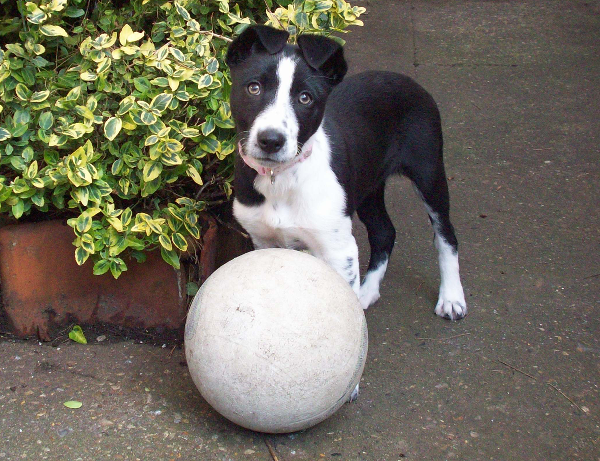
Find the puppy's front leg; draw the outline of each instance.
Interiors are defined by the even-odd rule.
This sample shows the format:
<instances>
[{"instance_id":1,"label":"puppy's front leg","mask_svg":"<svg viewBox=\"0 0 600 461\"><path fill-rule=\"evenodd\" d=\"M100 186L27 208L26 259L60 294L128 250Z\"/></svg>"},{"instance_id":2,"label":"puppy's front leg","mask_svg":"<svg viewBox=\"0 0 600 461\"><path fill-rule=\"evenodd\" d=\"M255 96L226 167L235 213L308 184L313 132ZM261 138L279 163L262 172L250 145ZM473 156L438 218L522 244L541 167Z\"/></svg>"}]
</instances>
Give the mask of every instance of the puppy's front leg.
<instances>
[{"instance_id":1,"label":"puppy's front leg","mask_svg":"<svg viewBox=\"0 0 600 461\"><path fill-rule=\"evenodd\" d=\"M339 230L329 235L329 241L323 242L323 251L322 258L342 276L350 285L358 298L360 294L358 248L354 237L350 229L344 233ZM359 385L358 383L349 398L349 402L355 401L359 395Z\"/></svg>"},{"instance_id":2,"label":"puppy's front leg","mask_svg":"<svg viewBox=\"0 0 600 461\"><path fill-rule=\"evenodd\" d=\"M359 273L358 248L354 236L350 233L345 236L338 236L339 232L335 236L336 240L334 245L332 242L326 243L322 248L321 258L340 274L350 285L358 297L360 292Z\"/></svg>"}]
</instances>

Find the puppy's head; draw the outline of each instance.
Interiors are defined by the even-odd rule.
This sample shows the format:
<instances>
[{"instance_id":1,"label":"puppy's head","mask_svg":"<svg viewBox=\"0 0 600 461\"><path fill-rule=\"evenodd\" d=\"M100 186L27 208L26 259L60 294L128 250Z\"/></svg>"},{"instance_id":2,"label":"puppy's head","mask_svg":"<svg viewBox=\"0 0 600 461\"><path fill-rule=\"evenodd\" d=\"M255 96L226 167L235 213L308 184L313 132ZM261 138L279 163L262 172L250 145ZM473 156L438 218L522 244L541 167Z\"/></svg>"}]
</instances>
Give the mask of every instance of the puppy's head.
<instances>
[{"instance_id":1,"label":"puppy's head","mask_svg":"<svg viewBox=\"0 0 600 461\"><path fill-rule=\"evenodd\" d=\"M322 120L327 97L334 86L342 80L347 70L342 47L332 40L317 35L300 35L297 46L287 45L288 32L264 26L251 26L232 42L227 52L226 61L231 70L232 84L230 101L232 113L244 152L266 167L274 167L293 159L307 140L316 132Z\"/></svg>"}]
</instances>

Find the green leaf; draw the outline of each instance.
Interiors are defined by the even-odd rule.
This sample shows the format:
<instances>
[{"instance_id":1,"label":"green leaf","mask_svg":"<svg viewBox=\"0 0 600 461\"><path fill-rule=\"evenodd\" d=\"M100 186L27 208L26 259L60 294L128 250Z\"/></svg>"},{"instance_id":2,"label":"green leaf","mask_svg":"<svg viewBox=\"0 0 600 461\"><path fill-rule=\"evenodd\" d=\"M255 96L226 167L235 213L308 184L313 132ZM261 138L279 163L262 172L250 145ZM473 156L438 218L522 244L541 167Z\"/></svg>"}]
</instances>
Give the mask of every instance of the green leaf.
<instances>
[{"instance_id":1,"label":"green leaf","mask_svg":"<svg viewBox=\"0 0 600 461\"><path fill-rule=\"evenodd\" d=\"M207 117L205 122L201 125L201 131L204 136L207 136L213 132L215 128L215 122L213 117Z\"/></svg>"},{"instance_id":2,"label":"green leaf","mask_svg":"<svg viewBox=\"0 0 600 461\"><path fill-rule=\"evenodd\" d=\"M66 401L68 402L64 402L63 405L71 409L76 409L81 408L82 404L82 402L76 401ZM87 339L86 341L84 337L85 342L82 344L87 344ZM70 335L69 333L69 337L71 337Z\"/></svg>"},{"instance_id":3,"label":"green leaf","mask_svg":"<svg viewBox=\"0 0 600 461\"><path fill-rule=\"evenodd\" d=\"M126 208L123 212L121 216L121 221L123 226L127 226L131 221L132 217L132 211L130 208Z\"/></svg>"},{"instance_id":4,"label":"green leaf","mask_svg":"<svg viewBox=\"0 0 600 461\"><path fill-rule=\"evenodd\" d=\"M68 37L67 33L62 27L54 25L42 25L39 30L42 34L48 36L59 36Z\"/></svg>"},{"instance_id":5,"label":"green leaf","mask_svg":"<svg viewBox=\"0 0 600 461\"><path fill-rule=\"evenodd\" d=\"M186 294L189 296L195 296L197 293L199 289L199 287L197 283L193 282L188 282L186 285Z\"/></svg>"},{"instance_id":6,"label":"green leaf","mask_svg":"<svg viewBox=\"0 0 600 461\"><path fill-rule=\"evenodd\" d=\"M171 35L172 33L173 37L183 37L185 34L186 36L186 30L181 27L173 27L171 30Z\"/></svg>"},{"instance_id":7,"label":"green leaf","mask_svg":"<svg viewBox=\"0 0 600 461\"><path fill-rule=\"evenodd\" d=\"M72 329L69 333L69 338L74 341L81 344L87 344L87 341L83 332L82 328L78 325L74 325ZM78 408L82 406L81 402L72 401L70 402L65 402L65 406L72 408ZM71 406L67 405L69 403L75 404Z\"/></svg>"},{"instance_id":8,"label":"green leaf","mask_svg":"<svg viewBox=\"0 0 600 461\"><path fill-rule=\"evenodd\" d=\"M43 130L47 130L51 128L54 122L54 118L52 113L48 111L46 111L41 114L38 120L39 127L40 126Z\"/></svg>"},{"instance_id":9,"label":"green leaf","mask_svg":"<svg viewBox=\"0 0 600 461\"><path fill-rule=\"evenodd\" d=\"M144 181L149 182L159 177L161 173L163 168L163 163L156 161L150 161L145 164L143 171L143 177Z\"/></svg>"},{"instance_id":10,"label":"green leaf","mask_svg":"<svg viewBox=\"0 0 600 461\"><path fill-rule=\"evenodd\" d=\"M219 11L226 14L227 13L229 13L229 0L218 0L219 6Z\"/></svg>"},{"instance_id":11,"label":"green leaf","mask_svg":"<svg viewBox=\"0 0 600 461\"><path fill-rule=\"evenodd\" d=\"M112 189L109 184L105 181L101 179L96 179L94 182L94 186L95 186L102 197L109 195L112 193Z\"/></svg>"},{"instance_id":12,"label":"green leaf","mask_svg":"<svg viewBox=\"0 0 600 461\"><path fill-rule=\"evenodd\" d=\"M183 146L178 140L174 139L167 139L164 144L167 151L168 152L172 152L172 153L176 152L180 152L183 148Z\"/></svg>"},{"instance_id":13,"label":"green leaf","mask_svg":"<svg viewBox=\"0 0 600 461\"><path fill-rule=\"evenodd\" d=\"M144 144L145 146L149 146L153 145L157 143L159 139L158 136L154 135L151 135L147 137Z\"/></svg>"},{"instance_id":14,"label":"green leaf","mask_svg":"<svg viewBox=\"0 0 600 461\"><path fill-rule=\"evenodd\" d=\"M37 67L44 67L49 65L50 63L49 61L40 56L38 56L32 60L32 63Z\"/></svg>"},{"instance_id":15,"label":"green leaf","mask_svg":"<svg viewBox=\"0 0 600 461\"><path fill-rule=\"evenodd\" d=\"M319 12L323 12L327 11L331 9L334 3L330 0L319 0L315 2L315 7L313 11L313 13Z\"/></svg>"},{"instance_id":16,"label":"green leaf","mask_svg":"<svg viewBox=\"0 0 600 461\"><path fill-rule=\"evenodd\" d=\"M82 16L86 13L83 9L72 7L74 6L69 6L65 11L65 15L68 17L73 18L77 18Z\"/></svg>"},{"instance_id":17,"label":"green leaf","mask_svg":"<svg viewBox=\"0 0 600 461\"><path fill-rule=\"evenodd\" d=\"M30 99L31 103L37 103L41 102L45 100L49 97L51 91L45 90L44 91L40 91L33 93Z\"/></svg>"},{"instance_id":18,"label":"green leaf","mask_svg":"<svg viewBox=\"0 0 600 461\"><path fill-rule=\"evenodd\" d=\"M4 141L10 138L11 138L11 133L7 129L0 127L0 141Z\"/></svg>"},{"instance_id":19,"label":"green leaf","mask_svg":"<svg viewBox=\"0 0 600 461\"><path fill-rule=\"evenodd\" d=\"M14 193L20 195L25 193L30 190L29 184L22 178L18 178L13 181L12 188Z\"/></svg>"},{"instance_id":20,"label":"green leaf","mask_svg":"<svg viewBox=\"0 0 600 461\"><path fill-rule=\"evenodd\" d=\"M10 158L10 162L14 169L18 170L19 171L23 171L25 170L27 166L23 158L14 156Z\"/></svg>"},{"instance_id":21,"label":"green leaf","mask_svg":"<svg viewBox=\"0 0 600 461\"><path fill-rule=\"evenodd\" d=\"M169 85L168 79L165 77L158 77L150 81L153 85L161 87L168 87Z\"/></svg>"},{"instance_id":22,"label":"green leaf","mask_svg":"<svg viewBox=\"0 0 600 461\"><path fill-rule=\"evenodd\" d=\"M85 187L78 187L72 191L71 194L74 200L75 200L83 205L83 206L87 206L89 199L89 190Z\"/></svg>"},{"instance_id":23,"label":"green leaf","mask_svg":"<svg viewBox=\"0 0 600 461\"><path fill-rule=\"evenodd\" d=\"M63 135L64 134L74 139L78 139L80 138L89 131L91 131L91 129L85 125L81 123L75 123L73 124L68 126L68 129L63 131Z\"/></svg>"},{"instance_id":24,"label":"green leaf","mask_svg":"<svg viewBox=\"0 0 600 461\"><path fill-rule=\"evenodd\" d=\"M158 95L152 100L150 104L150 108L157 110L161 112L165 110L172 99L174 95L166 93L163 93Z\"/></svg>"},{"instance_id":25,"label":"green leaf","mask_svg":"<svg viewBox=\"0 0 600 461\"><path fill-rule=\"evenodd\" d=\"M112 165L111 169L111 173L116 176L117 175L120 173L124 163L123 160L124 159L118 158Z\"/></svg>"},{"instance_id":26,"label":"green leaf","mask_svg":"<svg viewBox=\"0 0 600 461\"><path fill-rule=\"evenodd\" d=\"M26 133L28 129L28 125L20 125L18 126L12 130L12 137L17 138L22 136Z\"/></svg>"},{"instance_id":27,"label":"green leaf","mask_svg":"<svg viewBox=\"0 0 600 461\"><path fill-rule=\"evenodd\" d=\"M164 60L167 56L169 52L169 47L167 43L160 48L156 51L156 60L160 62Z\"/></svg>"},{"instance_id":28,"label":"green leaf","mask_svg":"<svg viewBox=\"0 0 600 461\"><path fill-rule=\"evenodd\" d=\"M212 57L207 61L206 67L208 74L213 74L217 71L219 66L218 61L216 58Z\"/></svg>"},{"instance_id":29,"label":"green leaf","mask_svg":"<svg viewBox=\"0 0 600 461\"><path fill-rule=\"evenodd\" d=\"M294 21L297 26L302 29L304 29L309 28L310 24L308 16L305 12L297 12L295 16L294 17Z\"/></svg>"},{"instance_id":30,"label":"green leaf","mask_svg":"<svg viewBox=\"0 0 600 461\"><path fill-rule=\"evenodd\" d=\"M114 140L121 130L122 126L122 120L117 117L111 117L105 122L104 127L104 131L106 138L110 141Z\"/></svg>"},{"instance_id":31,"label":"green leaf","mask_svg":"<svg viewBox=\"0 0 600 461\"><path fill-rule=\"evenodd\" d=\"M76 220L75 222L75 226L76 230L80 233L84 233L90 230L92 226L92 219L90 215L86 213L82 213Z\"/></svg>"},{"instance_id":32,"label":"green leaf","mask_svg":"<svg viewBox=\"0 0 600 461\"><path fill-rule=\"evenodd\" d=\"M187 91L181 90L180 90L175 93L175 97L179 100L184 102L189 100L190 99L190 95Z\"/></svg>"},{"instance_id":33,"label":"green leaf","mask_svg":"<svg viewBox=\"0 0 600 461\"><path fill-rule=\"evenodd\" d=\"M118 279L121 274L125 269L126 271L126 267L124 263L121 259L117 258L115 260L111 261L110 260L109 266L111 273L115 279Z\"/></svg>"},{"instance_id":34,"label":"green leaf","mask_svg":"<svg viewBox=\"0 0 600 461\"><path fill-rule=\"evenodd\" d=\"M30 119L31 119L30 114L28 110L16 110L13 116L13 122L15 126L29 123Z\"/></svg>"},{"instance_id":35,"label":"green leaf","mask_svg":"<svg viewBox=\"0 0 600 461\"><path fill-rule=\"evenodd\" d=\"M76 101L79 97L81 94L81 86L79 85L71 89L67 94L64 99L67 101Z\"/></svg>"},{"instance_id":36,"label":"green leaf","mask_svg":"<svg viewBox=\"0 0 600 461\"><path fill-rule=\"evenodd\" d=\"M25 57L25 51L21 45L17 44L6 44L5 46L7 50L16 56L21 57Z\"/></svg>"},{"instance_id":37,"label":"green leaf","mask_svg":"<svg viewBox=\"0 0 600 461\"><path fill-rule=\"evenodd\" d=\"M31 92L27 87L27 86L22 83L18 83L15 88L15 92L18 98L23 101L27 101L32 93Z\"/></svg>"},{"instance_id":38,"label":"green leaf","mask_svg":"<svg viewBox=\"0 0 600 461\"><path fill-rule=\"evenodd\" d=\"M175 233L172 235L172 239L173 243L178 249L182 251L186 251L188 246L187 242L183 235L179 233Z\"/></svg>"},{"instance_id":39,"label":"green leaf","mask_svg":"<svg viewBox=\"0 0 600 461\"><path fill-rule=\"evenodd\" d=\"M32 181L32 185L37 188L40 189L45 188L46 186L46 182L41 178L34 178Z\"/></svg>"},{"instance_id":40,"label":"green leaf","mask_svg":"<svg viewBox=\"0 0 600 461\"><path fill-rule=\"evenodd\" d=\"M201 177L198 171L193 165L189 164L186 171L187 175L192 178L195 183L199 185L203 185L203 182Z\"/></svg>"},{"instance_id":41,"label":"green leaf","mask_svg":"<svg viewBox=\"0 0 600 461\"><path fill-rule=\"evenodd\" d=\"M189 138L193 138L199 136L200 132L198 129L194 128L186 128L181 130L181 135L184 137Z\"/></svg>"},{"instance_id":42,"label":"green leaf","mask_svg":"<svg viewBox=\"0 0 600 461\"><path fill-rule=\"evenodd\" d=\"M112 62L110 58L107 57L101 61L100 62L97 67L96 72L97 74L101 74L107 71L111 66Z\"/></svg>"},{"instance_id":43,"label":"green leaf","mask_svg":"<svg viewBox=\"0 0 600 461\"><path fill-rule=\"evenodd\" d=\"M107 260L103 259L98 261L94 264L93 271L94 275L101 275L106 273L109 269L109 261Z\"/></svg>"},{"instance_id":44,"label":"green leaf","mask_svg":"<svg viewBox=\"0 0 600 461\"><path fill-rule=\"evenodd\" d=\"M133 80L135 88L141 93L144 94L150 90L151 86L151 84L149 80L145 77L138 77Z\"/></svg>"},{"instance_id":45,"label":"green leaf","mask_svg":"<svg viewBox=\"0 0 600 461\"><path fill-rule=\"evenodd\" d=\"M144 110L147 111L151 111L150 103L149 105L147 102L140 100L138 100L136 104Z\"/></svg>"},{"instance_id":46,"label":"green leaf","mask_svg":"<svg viewBox=\"0 0 600 461\"><path fill-rule=\"evenodd\" d=\"M177 254L174 250L166 250L165 248L161 247L161 255L164 261L171 265L172 266L176 269L180 269L180 262L179 258Z\"/></svg>"},{"instance_id":47,"label":"green leaf","mask_svg":"<svg viewBox=\"0 0 600 461\"><path fill-rule=\"evenodd\" d=\"M43 191L39 191L29 199L33 202L31 203L35 204L38 207L43 207L45 203L45 199L43 193Z\"/></svg>"},{"instance_id":48,"label":"green leaf","mask_svg":"<svg viewBox=\"0 0 600 461\"><path fill-rule=\"evenodd\" d=\"M75 259L77 264L81 266L82 265L83 265L88 258L90 254L86 250L81 247L78 247L75 251Z\"/></svg>"},{"instance_id":49,"label":"green leaf","mask_svg":"<svg viewBox=\"0 0 600 461\"><path fill-rule=\"evenodd\" d=\"M182 160L180 156L175 152L166 152L161 156L161 160L164 165L169 166L173 166L180 165L182 164Z\"/></svg>"},{"instance_id":50,"label":"green leaf","mask_svg":"<svg viewBox=\"0 0 600 461\"><path fill-rule=\"evenodd\" d=\"M187 218L184 222L184 225L187 231L196 239L200 239L200 232L197 225L190 223Z\"/></svg>"},{"instance_id":51,"label":"green leaf","mask_svg":"<svg viewBox=\"0 0 600 461\"><path fill-rule=\"evenodd\" d=\"M206 75L201 76L198 81L198 89L201 89L209 86L213 83L213 79L212 75L208 74L204 74Z\"/></svg>"},{"instance_id":52,"label":"green leaf","mask_svg":"<svg viewBox=\"0 0 600 461\"><path fill-rule=\"evenodd\" d=\"M172 250L172 244L170 240L166 235L162 234L160 235L159 236L159 242L163 249L170 251Z\"/></svg>"},{"instance_id":53,"label":"green leaf","mask_svg":"<svg viewBox=\"0 0 600 461\"><path fill-rule=\"evenodd\" d=\"M218 127L227 129L231 129L235 127L235 125L232 119L228 118L223 119L219 119L215 118L215 123Z\"/></svg>"},{"instance_id":54,"label":"green leaf","mask_svg":"<svg viewBox=\"0 0 600 461\"><path fill-rule=\"evenodd\" d=\"M132 109L135 104L135 100L133 96L128 96L121 101L117 113L118 116L122 116L124 115Z\"/></svg>"},{"instance_id":55,"label":"green leaf","mask_svg":"<svg viewBox=\"0 0 600 461\"><path fill-rule=\"evenodd\" d=\"M93 237L89 234L86 233L81 236L81 247L85 249L88 253L93 254L95 250L94 247L94 242Z\"/></svg>"},{"instance_id":56,"label":"green leaf","mask_svg":"<svg viewBox=\"0 0 600 461\"><path fill-rule=\"evenodd\" d=\"M184 20L188 21L192 18L191 17L188 11L181 5L176 1L175 4L176 9L179 14Z\"/></svg>"},{"instance_id":57,"label":"green leaf","mask_svg":"<svg viewBox=\"0 0 600 461\"><path fill-rule=\"evenodd\" d=\"M18 219L23 215L24 211L24 201L20 199L18 199L18 200L11 208L12 213L15 218Z\"/></svg>"},{"instance_id":58,"label":"green leaf","mask_svg":"<svg viewBox=\"0 0 600 461\"><path fill-rule=\"evenodd\" d=\"M33 161L29 166L25 175L28 179L32 179L36 177L38 172L38 165L37 161Z\"/></svg>"},{"instance_id":59,"label":"green leaf","mask_svg":"<svg viewBox=\"0 0 600 461\"><path fill-rule=\"evenodd\" d=\"M208 137L201 140L198 145L201 149L209 153L214 153L219 149L220 145L219 141L214 138Z\"/></svg>"},{"instance_id":60,"label":"green leaf","mask_svg":"<svg viewBox=\"0 0 600 461\"><path fill-rule=\"evenodd\" d=\"M97 75L95 72L87 71L80 73L80 76L81 80L88 82L91 82L96 80L98 76Z\"/></svg>"},{"instance_id":61,"label":"green leaf","mask_svg":"<svg viewBox=\"0 0 600 461\"><path fill-rule=\"evenodd\" d=\"M153 113L146 111L142 111L140 118L143 124L147 125L151 125L157 122L157 118Z\"/></svg>"},{"instance_id":62,"label":"green leaf","mask_svg":"<svg viewBox=\"0 0 600 461\"><path fill-rule=\"evenodd\" d=\"M171 53L176 60L180 62L185 62L186 59L184 54L179 49L171 47L170 50Z\"/></svg>"},{"instance_id":63,"label":"green leaf","mask_svg":"<svg viewBox=\"0 0 600 461\"><path fill-rule=\"evenodd\" d=\"M114 227L118 232L122 232L123 231L123 227L120 219L119 219L115 217L108 217L106 218L113 228Z\"/></svg>"}]
</instances>

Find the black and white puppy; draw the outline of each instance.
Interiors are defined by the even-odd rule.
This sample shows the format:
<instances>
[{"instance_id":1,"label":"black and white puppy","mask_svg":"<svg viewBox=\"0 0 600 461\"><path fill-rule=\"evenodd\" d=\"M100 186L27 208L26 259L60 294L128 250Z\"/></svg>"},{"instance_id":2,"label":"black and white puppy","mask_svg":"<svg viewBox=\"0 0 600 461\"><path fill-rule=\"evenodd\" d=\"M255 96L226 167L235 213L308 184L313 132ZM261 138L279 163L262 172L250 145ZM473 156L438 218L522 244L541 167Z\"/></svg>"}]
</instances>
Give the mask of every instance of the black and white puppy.
<instances>
[{"instance_id":1,"label":"black and white puppy","mask_svg":"<svg viewBox=\"0 0 600 461\"><path fill-rule=\"evenodd\" d=\"M230 103L239 138L235 175L234 215L251 236L255 248L281 247L306 250L330 264L354 289L365 309L379 298L379 285L384 275L395 240L395 230L385 208L384 193L386 179L393 174L402 174L410 178L424 202L434 229L441 276L439 299L435 308L436 315L455 320L465 317L467 309L459 274L457 242L449 216L449 197L442 155L442 136L440 116L433 98L413 80L400 74L388 72L366 72L344 79L347 69L342 47L332 40L317 35L300 35L295 46L287 44L288 33L265 26L251 26L230 44L226 58L231 71L232 83ZM358 247L352 233L352 216L355 211L366 227L371 250L368 272L359 285Z\"/></svg>"}]
</instances>

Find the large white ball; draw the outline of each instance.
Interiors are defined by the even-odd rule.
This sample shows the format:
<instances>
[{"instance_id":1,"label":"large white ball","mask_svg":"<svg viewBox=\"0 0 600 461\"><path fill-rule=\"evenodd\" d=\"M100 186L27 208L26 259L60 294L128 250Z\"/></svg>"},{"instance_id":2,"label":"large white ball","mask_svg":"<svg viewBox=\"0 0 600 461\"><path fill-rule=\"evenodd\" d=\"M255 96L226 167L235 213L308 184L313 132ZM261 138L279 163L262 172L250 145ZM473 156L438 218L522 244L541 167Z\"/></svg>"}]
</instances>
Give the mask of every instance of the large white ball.
<instances>
[{"instance_id":1,"label":"large white ball","mask_svg":"<svg viewBox=\"0 0 600 461\"><path fill-rule=\"evenodd\" d=\"M282 249L268 249L250 252L227 263L210 276L195 297L189 312L185 330L185 348L188 367L194 382L207 402L228 419L246 428L261 432L282 433L300 430L319 423L331 415L347 401L360 380L367 354L367 328L362 308L353 290L336 272L323 262L305 253Z\"/></svg>"}]
</instances>

